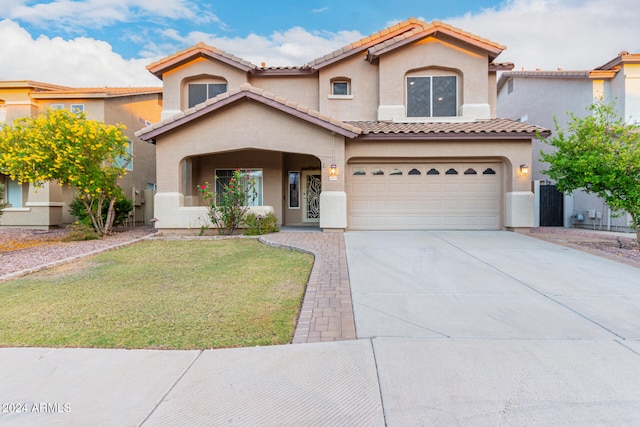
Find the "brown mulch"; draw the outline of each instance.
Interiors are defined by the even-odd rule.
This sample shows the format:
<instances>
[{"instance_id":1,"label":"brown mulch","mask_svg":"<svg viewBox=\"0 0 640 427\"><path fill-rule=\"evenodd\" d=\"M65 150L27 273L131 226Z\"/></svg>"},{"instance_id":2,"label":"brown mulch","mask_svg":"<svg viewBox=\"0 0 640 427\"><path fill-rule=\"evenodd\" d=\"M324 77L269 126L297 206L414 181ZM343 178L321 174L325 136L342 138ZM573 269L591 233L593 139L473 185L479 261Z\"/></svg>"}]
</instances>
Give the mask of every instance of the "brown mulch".
<instances>
[{"instance_id":1,"label":"brown mulch","mask_svg":"<svg viewBox=\"0 0 640 427\"><path fill-rule=\"evenodd\" d=\"M580 250L606 258L632 265L636 267L640 267L640 251L637 244L635 233L614 233L602 231L594 231L579 229L573 229L557 227L541 227L530 229L529 233L523 233L534 237L539 238L547 241Z\"/></svg>"}]
</instances>

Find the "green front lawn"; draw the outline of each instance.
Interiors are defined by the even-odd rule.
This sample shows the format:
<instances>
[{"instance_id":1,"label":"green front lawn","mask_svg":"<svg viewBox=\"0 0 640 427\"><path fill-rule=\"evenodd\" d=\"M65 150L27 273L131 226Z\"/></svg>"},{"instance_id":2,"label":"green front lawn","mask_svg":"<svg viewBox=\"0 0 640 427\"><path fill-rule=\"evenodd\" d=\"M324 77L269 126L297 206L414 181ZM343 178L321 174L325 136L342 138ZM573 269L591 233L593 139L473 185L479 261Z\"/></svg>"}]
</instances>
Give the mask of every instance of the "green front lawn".
<instances>
[{"instance_id":1,"label":"green front lawn","mask_svg":"<svg viewBox=\"0 0 640 427\"><path fill-rule=\"evenodd\" d=\"M311 255L264 245L252 239L227 239L223 240L149 240L80 261L0 284L0 347L21 346L184 349L199 349L281 344L289 342L292 338L304 291L313 262Z\"/></svg>"}]
</instances>

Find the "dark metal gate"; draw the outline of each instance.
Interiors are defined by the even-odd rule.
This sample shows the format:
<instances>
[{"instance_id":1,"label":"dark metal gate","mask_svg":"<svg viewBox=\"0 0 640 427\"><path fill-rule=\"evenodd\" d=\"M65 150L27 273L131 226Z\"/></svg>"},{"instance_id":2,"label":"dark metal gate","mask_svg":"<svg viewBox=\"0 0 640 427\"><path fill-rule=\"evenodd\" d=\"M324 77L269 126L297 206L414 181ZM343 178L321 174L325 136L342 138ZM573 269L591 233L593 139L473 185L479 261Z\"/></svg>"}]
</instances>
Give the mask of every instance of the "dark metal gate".
<instances>
[{"instance_id":1,"label":"dark metal gate","mask_svg":"<svg viewBox=\"0 0 640 427\"><path fill-rule=\"evenodd\" d=\"M563 199L563 193L557 190L556 185L540 185L540 226L564 226Z\"/></svg>"}]
</instances>

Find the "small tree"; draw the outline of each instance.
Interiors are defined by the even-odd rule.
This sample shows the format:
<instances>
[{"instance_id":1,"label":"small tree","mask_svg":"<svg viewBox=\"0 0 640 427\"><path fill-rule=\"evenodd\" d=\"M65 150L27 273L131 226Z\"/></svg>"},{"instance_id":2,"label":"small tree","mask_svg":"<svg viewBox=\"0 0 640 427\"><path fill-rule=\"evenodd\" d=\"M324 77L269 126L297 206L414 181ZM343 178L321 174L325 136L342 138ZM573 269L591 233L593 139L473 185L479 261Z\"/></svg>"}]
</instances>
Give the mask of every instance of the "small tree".
<instances>
[{"instance_id":1,"label":"small tree","mask_svg":"<svg viewBox=\"0 0 640 427\"><path fill-rule=\"evenodd\" d=\"M257 195L255 179L248 173L236 168L228 183L221 182L216 175L217 191L212 191L209 182L197 187L203 199L208 205L209 216L212 222L218 229L219 234L232 235L239 226L244 222L250 206L253 202Z\"/></svg>"},{"instance_id":2,"label":"small tree","mask_svg":"<svg viewBox=\"0 0 640 427\"><path fill-rule=\"evenodd\" d=\"M8 205L4 202L5 192L5 188L3 184L0 184L0 217L1 217L3 213L2 209L3 209Z\"/></svg>"},{"instance_id":3,"label":"small tree","mask_svg":"<svg viewBox=\"0 0 640 427\"><path fill-rule=\"evenodd\" d=\"M559 190L567 193L580 189L600 197L615 211L625 210L631 217L640 249L640 135L638 127L627 124L616 113L613 105L598 102L587 108L592 113L581 120L570 112L571 119L566 134L555 120L556 134L545 141L557 149L552 153L541 153L541 159L550 164L549 170L542 171L555 181Z\"/></svg>"},{"instance_id":4,"label":"small tree","mask_svg":"<svg viewBox=\"0 0 640 427\"><path fill-rule=\"evenodd\" d=\"M113 126L100 122L86 119L85 115L72 113L66 110L48 110L43 114L33 118L29 117L17 119L13 126L6 126L0 129L0 171L21 183L26 182L41 187L45 182L55 180L61 185L67 185L75 187L81 198L94 228L100 236L110 233L114 218L114 204L121 189L117 185L118 178L125 173L122 160L128 161L130 156L127 152L128 140L124 133L124 125ZM100 214L105 203L108 211L105 220Z\"/></svg>"}]
</instances>

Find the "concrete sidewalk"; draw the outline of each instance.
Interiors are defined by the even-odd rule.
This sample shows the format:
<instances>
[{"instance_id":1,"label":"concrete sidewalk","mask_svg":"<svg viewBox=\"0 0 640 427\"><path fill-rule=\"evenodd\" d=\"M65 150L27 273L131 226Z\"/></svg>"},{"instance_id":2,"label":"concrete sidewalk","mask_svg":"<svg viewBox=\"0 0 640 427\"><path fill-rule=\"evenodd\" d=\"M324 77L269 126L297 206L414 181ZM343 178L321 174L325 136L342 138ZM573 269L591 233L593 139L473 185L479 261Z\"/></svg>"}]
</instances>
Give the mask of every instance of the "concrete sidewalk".
<instances>
[{"instance_id":1,"label":"concrete sidewalk","mask_svg":"<svg viewBox=\"0 0 640 427\"><path fill-rule=\"evenodd\" d=\"M136 425L360 425L364 426L445 425L637 425L640 415L640 269L510 232L352 232L344 234L345 246L340 250L342 235L303 237L309 251L316 251L318 291L329 292L350 284L358 339L279 346L197 351L0 348L0 424L13 426ZM349 318L338 294L322 294L310 308L307 341L311 336L313 316ZM339 268L346 252L348 260L348 282ZM295 246L290 235L276 244ZM317 246L323 238L334 244ZM313 339L323 339L320 327Z\"/></svg>"}]
</instances>

